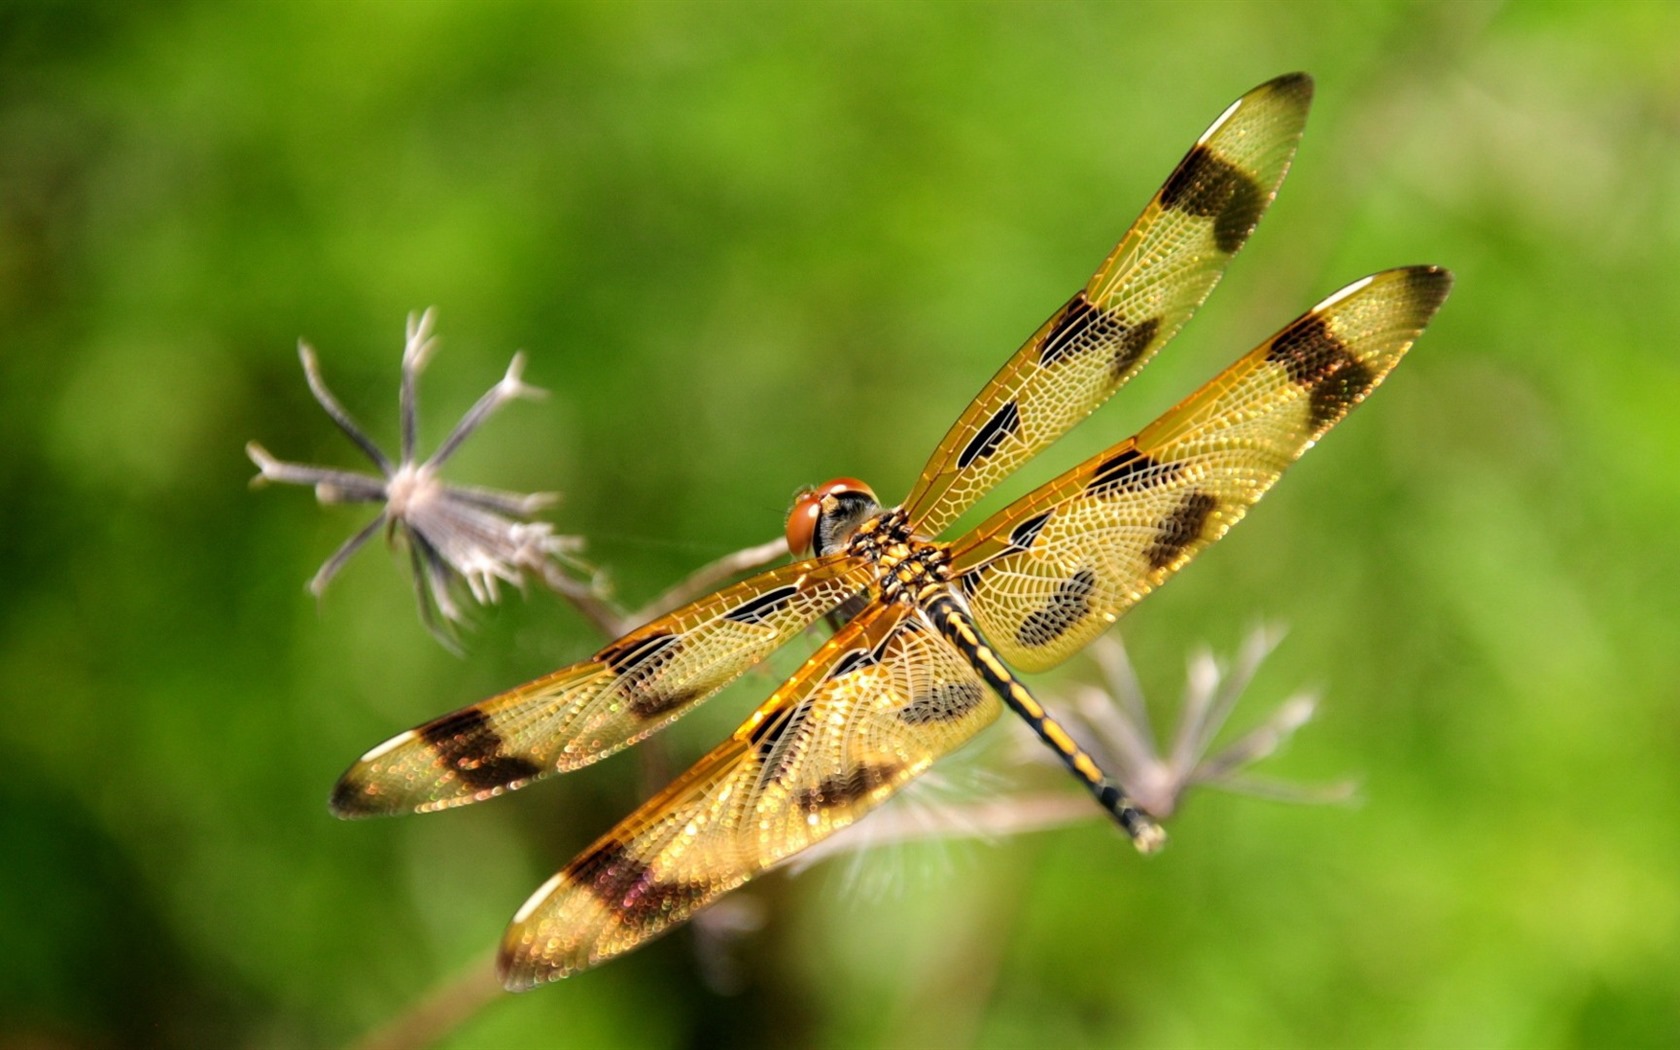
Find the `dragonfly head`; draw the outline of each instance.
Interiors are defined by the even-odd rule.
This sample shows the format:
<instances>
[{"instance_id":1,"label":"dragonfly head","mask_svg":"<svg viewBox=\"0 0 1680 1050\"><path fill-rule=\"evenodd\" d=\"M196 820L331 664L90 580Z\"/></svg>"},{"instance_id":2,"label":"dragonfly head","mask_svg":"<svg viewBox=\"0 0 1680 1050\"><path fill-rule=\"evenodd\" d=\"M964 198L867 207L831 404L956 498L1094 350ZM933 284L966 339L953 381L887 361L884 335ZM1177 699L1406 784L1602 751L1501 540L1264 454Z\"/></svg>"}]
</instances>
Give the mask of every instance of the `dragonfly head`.
<instances>
[{"instance_id":1,"label":"dragonfly head","mask_svg":"<svg viewBox=\"0 0 1680 1050\"><path fill-rule=\"evenodd\" d=\"M860 480L842 477L800 492L788 517L786 535L789 550L796 558L827 554L839 550L862 523L880 511L881 507L869 486Z\"/></svg>"}]
</instances>

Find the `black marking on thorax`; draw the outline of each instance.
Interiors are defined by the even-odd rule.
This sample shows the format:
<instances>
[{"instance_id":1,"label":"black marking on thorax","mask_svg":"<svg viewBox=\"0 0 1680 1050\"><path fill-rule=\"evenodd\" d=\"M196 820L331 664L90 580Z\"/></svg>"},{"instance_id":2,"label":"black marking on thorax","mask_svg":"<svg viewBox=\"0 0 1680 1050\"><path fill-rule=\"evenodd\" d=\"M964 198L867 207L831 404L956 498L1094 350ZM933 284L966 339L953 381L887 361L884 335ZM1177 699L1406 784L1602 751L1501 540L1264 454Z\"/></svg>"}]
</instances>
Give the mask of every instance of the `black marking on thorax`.
<instances>
[{"instance_id":1,"label":"black marking on thorax","mask_svg":"<svg viewBox=\"0 0 1680 1050\"><path fill-rule=\"evenodd\" d=\"M887 602L902 602L913 601L930 585L943 585L949 578L949 554L944 546L928 543L918 543L905 558L890 567L881 577L881 600Z\"/></svg>"},{"instance_id":2,"label":"black marking on thorax","mask_svg":"<svg viewBox=\"0 0 1680 1050\"><path fill-rule=\"evenodd\" d=\"M464 784L476 790L488 790L538 775L542 769L525 758L503 754L503 740L491 726L488 716L476 708L468 708L442 717L422 727L419 732L446 766L456 774Z\"/></svg>"},{"instance_id":3,"label":"black marking on thorax","mask_svg":"<svg viewBox=\"0 0 1680 1050\"><path fill-rule=\"evenodd\" d=\"M903 509L896 509L864 523L857 531L847 549L849 554L866 560L875 567L875 600L888 603L912 600L919 591L930 584L943 584L949 577L949 554L946 546L917 538L911 535Z\"/></svg>"}]
</instances>

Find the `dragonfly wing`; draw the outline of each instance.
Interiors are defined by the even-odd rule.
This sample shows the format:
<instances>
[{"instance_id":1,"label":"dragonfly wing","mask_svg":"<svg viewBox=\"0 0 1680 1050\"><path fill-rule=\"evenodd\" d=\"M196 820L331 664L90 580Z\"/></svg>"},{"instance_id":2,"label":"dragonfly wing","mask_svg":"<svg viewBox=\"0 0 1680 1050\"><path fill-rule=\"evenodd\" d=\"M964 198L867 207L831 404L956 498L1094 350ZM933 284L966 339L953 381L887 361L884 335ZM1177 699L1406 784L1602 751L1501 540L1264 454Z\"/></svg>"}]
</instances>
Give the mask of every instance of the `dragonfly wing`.
<instances>
[{"instance_id":1,"label":"dragonfly wing","mask_svg":"<svg viewBox=\"0 0 1680 1050\"><path fill-rule=\"evenodd\" d=\"M332 795L332 810L342 817L435 810L487 799L550 774L587 765L636 742L669 724L745 672L819 617L867 585L867 569L850 558L812 559L772 570L712 594L624 636L587 660L405 732L370 750L343 775Z\"/></svg>"},{"instance_id":2,"label":"dragonfly wing","mask_svg":"<svg viewBox=\"0 0 1680 1050\"><path fill-rule=\"evenodd\" d=\"M991 644L1013 665L1028 671L1052 667L1092 640L1119 616L1227 531L1291 464L1386 376L1429 321L1450 290L1451 274L1431 266L1386 271L1351 285L1307 312L1132 438L1087 461L1002 511L953 546L953 568L973 614Z\"/></svg>"},{"instance_id":3,"label":"dragonfly wing","mask_svg":"<svg viewBox=\"0 0 1680 1050\"><path fill-rule=\"evenodd\" d=\"M656 937L766 869L854 822L997 716L999 703L963 658L914 610L880 604L870 608L830 640L727 741L570 863L519 909L504 938L499 964L507 987L520 989L578 972Z\"/></svg>"},{"instance_id":4,"label":"dragonfly wing","mask_svg":"<svg viewBox=\"0 0 1680 1050\"><path fill-rule=\"evenodd\" d=\"M905 503L910 522L922 536L936 536L999 481L1087 416L1147 363L1156 350L1173 337L1212 290L1273 199L1295 153L1311 100L1313 82L1303 74L1290 74L1259 86L1233 104L1191 149L1085 288L1044 324L998 372L945 436Z\"/></svg>"}]
</instances>

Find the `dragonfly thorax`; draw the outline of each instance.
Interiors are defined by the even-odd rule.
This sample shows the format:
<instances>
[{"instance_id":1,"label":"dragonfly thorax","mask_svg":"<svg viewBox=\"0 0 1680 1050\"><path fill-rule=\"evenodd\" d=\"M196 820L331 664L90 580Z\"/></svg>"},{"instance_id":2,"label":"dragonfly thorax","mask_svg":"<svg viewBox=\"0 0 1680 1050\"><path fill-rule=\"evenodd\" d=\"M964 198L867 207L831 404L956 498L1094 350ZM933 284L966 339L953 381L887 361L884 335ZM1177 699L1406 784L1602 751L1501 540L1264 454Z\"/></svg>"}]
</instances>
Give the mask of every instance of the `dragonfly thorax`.
<instances>
[{"instance_id":1,"label":"dragonfly thorax","mask_svg":"<svg viewBox=\"0 0 1680 1050\"><path fill-rule=\"evenodd\" d=\"M944 546L916 538L907 524L907 515L903 508L883 509L867 485L853 478L839 478L799 494L787 521L787 540L790 551L797 557L843 553L875 565L880 597L887 602L916 598L929 584L942 585L948 577L948 555Z\"/></svg>"},{"instance_id":2,"label":"dragonfly thorax","mask_svg":"<svg viewBox=\"0 0 1680 1050\"><path fill-rule=\"evenodd\" d=\"M887 603L920 601L931 589L943 590L949 578L949 555L946 545L927 541L913 536L903 507L880 512L862 522L852 534L843 549L846 554L870 562L875 568L879 599Z\"/></svg>"}]
</instances>

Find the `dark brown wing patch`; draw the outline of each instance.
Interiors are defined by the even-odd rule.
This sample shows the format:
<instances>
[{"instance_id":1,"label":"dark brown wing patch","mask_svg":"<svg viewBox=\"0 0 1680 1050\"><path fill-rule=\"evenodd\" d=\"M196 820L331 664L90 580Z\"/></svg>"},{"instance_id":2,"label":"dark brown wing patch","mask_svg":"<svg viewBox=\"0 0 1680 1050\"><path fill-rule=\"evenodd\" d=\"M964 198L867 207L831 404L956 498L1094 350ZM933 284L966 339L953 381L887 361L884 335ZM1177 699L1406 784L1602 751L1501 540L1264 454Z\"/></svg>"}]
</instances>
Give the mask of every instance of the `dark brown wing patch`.
<instances>
[{"instance_id":1,"label":"dark brown wing patch","mask_svg":"<svg viewBox=\"0 0 1680 1050\"><path fill-rule=\"evenodd\" d=\"M1338 420L1374 386L1377 378L1370 369L1350 356L1341 366L1324 377L1314 385L1309 401L1310 420L1315 432Z\"/></svg>"},{"instance_id":2,"label":"dark brown wing patch","mask_svg":"<svg viewBox=\"0 0 1680 1050\"><path fill-rule=\"evenodd\" d=\"M849 825L997 716L1000 706L959 651L926 627L918 609L878 602L839 631L728 740L624 821L541 889L517 913L503 941L499 965L507 987L520 988L576 972L641 944L768 867Z\"/></svg>"},{"instance_id":3,"label":"dark brown wing patch","mask_svg":"<svg viewBox=\"0 0 1680 1050\"><path fill-rule=\"evenodd\" d=\"M812 813L835 808L849 808L866 799L879 789L892 783L903 769L901 764L884 762L877 764L860 764L845 772L824 777L814 787L801 789L795 795L795 805L804 812Z\"/></svg>"},{"instance_id":4,"label":"dark brown wing patch","mask_svg":"<svg viewBox=\"0 0 1680 1050\"><path fill-rule=\"evenodd\" d=\"M1253 230L1269 200L1267 192L1249 175L1200 144L1191 150L1160 191L1161 203L1165 208L1204 218L1213 218L1215 242L1219 250L1228 254L1236 251Z\"/></svg>"},{"instance_id":5,"label":"dark brown wing patch","mask_svg":"<svg viewBox=\"0 0 1680 1050\"><path fill-rule=\"evenodd\" d=\"M1312 388L1309 400L1309 420L1316 431L1337 420L1374 385L1376 377L1330 329L1327 320L1319 315L1308 315L1295 322L1274 338L1265 359L1269 362L1282 365L1292 382Z\"/></svg>"},{"instance_id":6,"label":"dark brown wing patch","mask_svg":"<svg viewBox=\"0 0 1680 1050\"><path fill-rule=\"evenodd\" d=\"M428 723L419 730L422 737L465 784L477 791L500 786L537 775L542 769L527 760L502 754L503 741L491 727L486 715L474 708L467 708Z\"/></svg>"},{"instance_id":7,"label":"dark brown wing patch","mask_svg":"<svg viewBox=\"0 0 1680 1050\"><path fill-rule=\"evenodd\" d=\"M1154 485L1162 485L1177 479L1183 468L1179 463L1164 463L1127 445L1112 455L1099 466L1086 489L1087 494L1097 498L1111 498L1126 492L1135 492Z\"/></svg>"},{"instance_id":8,"label":"dark brown wing patch","mask_svg":"<svg viewBox=\"0 0 1680 1050\"><path fill-rule=\"evenodd\" d=\"M1017 641L1024 647L1042 646L1068 631L1091 611L1090 599L1096 588L1096 576L1090 569L1082 569L1061 582L1042 607L1027 614L1017 632Z\"/></svg>"},{"instance_id":9,"label":"dark brown wing patch","mask_svg":"<svg viewBox=\"0 0 1680 1050\"><path fill-rule=\"evenodd\" d=\"M1010 545L1019 550L1029 550L1053 512L1048 511L1026 520L1011 530L1009 537Z\"/></svg>"},{"instance_id":10,"label":"dark brown wing patch","mask_svg":"<svg viewBox=\"0 0 1680 1050\"><path fill-rule=\"evenodd\" d=\"M657 632L638 637L633 636L608 647L597 654L597 659L622 677L621 690L631 711L642 719L653 719L696 699L697 691L690 689L670 689L662 687L658 680L659 672L683 651L683 640L675 634ZM792 596L790 587L773 593L782 595L775 604L755 609L750 620L736 616L744 610L759 603L749 602L723 618L745 623L761 621Z\"/></svg>"},{"instance_id":11,"label":"dark brown wing patch","mask_svg":"<svg viewBox=\"0 0 1680 1050\"><path fill-rule=\"evenodd\" d=\"M898 716L906 725L919 726L961 719L979 706L984 699L984 687L977 681L940 683L926 694L918 696L899 710Z\"/></svg>"},{"instance_id":12,"label":"dark brown wing patch","mask_svg":"<svg viewBox=\"0 0 1680 1050\"><path fill-rule=\"evenodd\" d=\"M747 602L725 614L725 619L744 624L758 624L778 610L799 593L799 587L790 585L770 591Z\"/></svg>"},{"instance_id":13,"label":"dark brown wing patch","mask_svg":"<svg viewBox=\"0 0 1680 1050\"><path fill-rule=\"evenodd\" d=\"M979 429L958 458L958 468L966 468L973 463L994 453L1005 440L1019 429L1020 423L1019 409L1015 401L1009 401L983 426Z\"/></svg>"},{"instance_id":14,"label":"dark brown wing patch","mask_svg":"<svg viewBox=\"0 0 1680 1050\"><path fill-rule=\"evenodd\" d=\"M1110 360L1109 370L1112 382L1120 383L1154 340L1160 326L1159 318L1150 318L1125 327L1113 344L1114 348Z\"/></svg>"},{"instance_id":15,"label":"dark brown wing patch","mask_svg":"<svg viewBox=\"0 0 1680 1050\"><path fill-rule=\"evenodd\" d=\"M1075 295L1051 321L1040 350L1039 365L1049 367L1102 348L1109 348L1111 376L1116 379L1122 376L1146 349L1159 328L1159 319L1151 318L1135 323L1127 323L1115 312L1098 308L1082 292Z\"/></svg>"},{"instance_id":16,"label":"dark brown wing patch","mask_svg":"<svg viewBox=\"0 0 1680 1050\"><path fill-rule=\"evenodd\" d=\"M1292 382L1302 386L1312 386L1345 363L1353 359L1346 346L1331 330L1328 321L1322 315L1309 314L1292 323L1273 339L1265 359L1283 366Z\"/></svg>"},{"instance_id":17,"label":"dark brown wing patch","mask_svg":"<svg viewBox=\"0 0 1680 1050\"><path fill-rule=\"evenodd\" d=\"M626 637L599 651L596 658L617 674L626 675L634 673L647 674L659 664L676 656L682 649L681 639L675 633L666 631Z\"/></svg>"},{"instance_id":18,"label":"dark brown wing patch","mask_svg":"<svg viewBox=\"0 0 1680 1050\"><path fill-rule=\"evenodd\" d=\"M1092 458L990 519L951 547L951 569L974 619L1003 659L1021 670L1043 670L1069 657L1230 528L1287 467L1392 370L1449 292L1451 276L1437 268L1408 268L1380 273L1351 284L1297 318L1128 441ZM1093 572L1095 585L1087 596L1078 574ZM1017 544L1020 530L1032 531L1031 545Z\"/></svg>"},{"instance_id":19,"label":"dark brown wing patch","mask_svg":"<svg viewBox=\"0 0 1680 1050\"><path fill-rule=\"evenodd\" d=\"M1158 537L1148 550L1146 556L1152 569L1161 569L1171 564L1190 546L1200 539L1209 518L1218 504L1217 498L1210 493L1193 491L1186 494L1176 508L1162 519L1158 526Z\"/></svg>"},{"instance_id":20,"label":"dark brown wing patch","mask_svg":"<svg viewBox=\"0 0 1680 1050\"><path fill-rule=\"evenodd\" d=\"M1173 337L1208 294L1269 203L1294 154L1313 93L1310 78L1294 74L1261 85L1229 107L1173 169L1173 174L1089 281L1031 335L948 430L903 505L908 522L920 536L937 536L1005 477L1087 415L1146 364L1152 354Z\"/></svg>"},{"instance_id":21,"label":"dark brown wing patch","mask_svg":"<svg viewBox=\"0 0 1680 1050\"><path fill-rule=\"evenodd\" d=\"M687 910L710 894L709 885L681 880L665 881L658 879L650 868L629 855L624 845L616 840L608 840L579 857L565 869L565 876L573 883L586 889L614 911L625 925L636 927L655 925L669 912Z\"/></svg>"},{"instance_id":22,"label":"dark brown wing patch","mask_svg":"<svg viewBox=\"0 0 1680 1050\"><path fill-rule=\"evenodd\" d=\"M1090 303L1081 291L1073 297L1051 321L1049 332L1045 335L1039 357L1039 364L1048 367L1088 350L1091 330L1109 325L1119 326Z\"/></svg>"}]
</instances>

